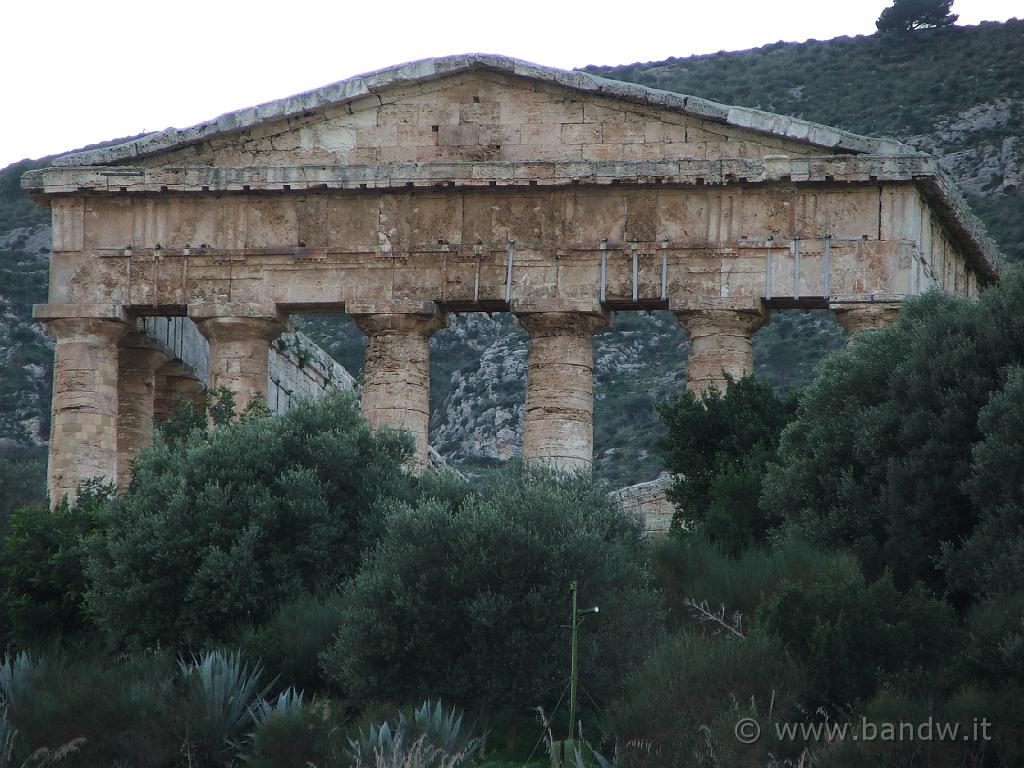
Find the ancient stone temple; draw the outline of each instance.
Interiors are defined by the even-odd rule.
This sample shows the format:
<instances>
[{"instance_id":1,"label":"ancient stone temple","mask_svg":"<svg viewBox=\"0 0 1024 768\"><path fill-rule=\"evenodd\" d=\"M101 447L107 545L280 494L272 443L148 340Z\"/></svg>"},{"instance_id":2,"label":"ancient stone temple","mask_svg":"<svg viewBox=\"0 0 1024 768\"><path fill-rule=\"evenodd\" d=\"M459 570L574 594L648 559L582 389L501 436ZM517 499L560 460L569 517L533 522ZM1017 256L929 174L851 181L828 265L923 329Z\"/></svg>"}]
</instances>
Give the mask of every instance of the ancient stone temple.
<instances>
[{"instance_id":1,"label":"ancient stone temple","mask_svg":"<svg viewBox=\"0 0 1024 768\"><path fill-rule=\"evenodd\" d=\"M35 309L57 340L49 483L54 501L87 476L123 477L169 387L189 387L145 330L158 318L182 318L208 342L208 381L247 398L268 393L268 347L287 327L289 313L349 313L369 338L362 403L369 422L409 429L416 441L418 462L426 461L430 338L456 312L511 311L530 334L524 449L525 458L572 469L590 466L592 450L592 335L609 324L616 309L673 310L690 335L689 386L699 390L751 370L751 337L773 308L831 308L850 332L889 322L903 298L932 288L970 297L997 279L997 252L934 159L894 141L863 137L805 121L494 56L466 55L406 64L224 116L192 128L159 132L127 143L59 157L51 167L26 174L22 185L54 214L50 302Z\"/></svg>"}]
</instances>

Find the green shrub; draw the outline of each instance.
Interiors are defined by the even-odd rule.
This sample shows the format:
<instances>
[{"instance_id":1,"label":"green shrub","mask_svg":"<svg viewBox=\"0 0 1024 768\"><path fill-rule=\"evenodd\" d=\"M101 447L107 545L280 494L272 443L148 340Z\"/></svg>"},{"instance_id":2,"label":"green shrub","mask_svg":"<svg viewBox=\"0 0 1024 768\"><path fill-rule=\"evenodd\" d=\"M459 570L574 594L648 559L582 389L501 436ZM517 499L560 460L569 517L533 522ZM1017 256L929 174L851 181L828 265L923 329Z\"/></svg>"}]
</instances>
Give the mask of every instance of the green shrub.
<instances>
[{"instance_id":1,"label":"green shrub","mask_svg":"<svg viewBox=\"0 0 1024 768\"><path fill-rule=\"evenodd\" d=\"M15 646L23 648L56 638L76 636L92 626L85 605L87 548L90 540L102 534L104 508L115 490L99 481L87 481L80 485L77 500L70 506L66 498L52 511L45 507L23 507L11 512L6 535L0 542L0 578L4 587L0 597L0 611L10 623L9 639Z\"/></svg>"},{"instance_id":2,"label":"green shrub","mask_svg":"<svg viewBox=\"0 0 1024 768\"><path fill-rule=\"evenodd\" d=\"M740 614L745 622L752 620L760 604L772 595L781 583L808 584L822 576L832 573L852 577L858 573L856 561L852 557L828 552L798 539L784 539L770 546L751 547L737 557L732 557L708 539L700 527L690 532L676 532L658 545L654 552L655 569L674 625L692 623L693 612L685 601L707 602L714 610L723 607L728 615Z\"/></svg>"},{"instance_id":3,"label":"green shrub","mask_svg":"<svg viewBox=\"0 0 1024 768\"><path fill-rule=\"evenodd\" d=\"M7 718L17 733L14 766L42 748L58 754L67 744L76 747L59 764L71 768L92 768L96 766L129 765L139 768L171 768L179 764L184 736L181 705L173 684L174 660L163 654L131 655L113 660L89 648L73 648L36 657L17 697L7 700Z\"/></svg>"},{"instance_id":4,"label":"green shrub","mask_svg":"<svg viewBox=\"0 0 1024 768\"><path fill-rule=\"evenodd\" d=\"M801 393L797 418L783 433L777 462L771 466L764 484L764 503L769 514L782 517L810 539L824 546L854 549L872 579L890 569L900 590L920 580L940 594L949 587L940 557L945 545L946 559L974 530L981 512L972 502L965 485L975 470L972 446L983 438L978 415L1002 384L1004 368L1024 362L1024 320L1018 308L1024 299L1024 274L1014 269L975 302L932 293L904 302L898 322L886 329L863 334L851 346L827 359L816 379Z\"/></svg>"},{"instance_id":5,"label":"green shrub","mask_svg":"<svg viewBox=\"0 0 1024 768\"><path fill-rule=\"evenodd\" d=\"M1019 765L1021 753L1008 751L1009 743L1001 736L1010 729L999 728L1007 723L1001 720L989 693L966 689L947 699L937 699L931 695L911 696L890 691L883 691L848 720L858 730L864 722L878 727L884 724L911 724L914 728L915 738L876 739L852 738L809 745L815 765L824 768L861 768L866 765L881 768L901 768L920 765L938 768L958 768L962 766L998 766L1004 768ZM920 729L932 728L933 735L938 724L943 728L957 727L956 738L916 738ZM982 729L982 719L989 723L989 727Z\"/></svg>"},{"instance_id":6,"label":"green shrub","mask_svg":"<svg viewBox=\"0 0 1024 768\"><path fill-rule=\"evenodd\" d=\"M805 662L808 670L808 704L829 707L833 712L869 700L884 686L915 693L940 694L951 682L943 667L955 659L963 639L950 604L930 597L920 585L904 595L897 591L888 575L869 585L858 575L829 575L808 585L783 583L761 608L757 618L760 627L778 635L792 652Z\"/></svg>"},{"instance_id":7,"label":"green shrub","mask_svg":"<svg viewBox=\"0 0 1024 768\"><path fill-rule=\"evenodd\" d=\"M45 455L38 457L27 451L21 451L13 456L0 455L0 532L5 531L8 517L13 511L22 506L44 506L46 502L46 462Z\"/></svg>"},{"instance_id":8,"label":"green shrub","mask_svg":"<svg viewBox=\"0 0 1024 768\"><path fill-rule=\"evenodd\" d=\"M251 751L245 756L246 764L252 768L306 768L310 766L336 765L342 762L337 756L337 727L331 722L328 707L304 704L301 694L295 694L292 688L280 695L274 703L262 702L255 712L257 723L254 731L249 737Z\"/></svg>"},{"instance_id":9,"label":"green shrub","mask_svg":"<svg viewBox=\"0 0 1024 768\"><path fill-rule=\"evenodd\" d=\"M248 627L241 633L240 646L247 657L260 660L270 674L277 675L282 683L310 693L314 691L340 693L322 673L318 657L332 642L344 620L343 604L339 593L332 593L325 597L304 597L281 606L267 622L257 627Z\"/></svg>"},{"instance_id":10,"label":"green shrub","mask_svg":"<svg viewBox=\"0 0 1024 768\"><path fill-rule=\"evenodd\" d=\"M768 533L782 518L778 515L765 515L759 505L761 478L768 460L773 457L781 430L791 417L792 408L778 399L768 384L749 376L737 381L730 380L724 394L713 387L698 397L689 390L658 408L668 432L659 444L666 468L676 476L667 496L677 507L677 519L686 522L704 523L705 534L735 555L752 544L765 542Z\"/></svg>"},{"instance_id":11,"label":"green shrub","mask_svg":"<svg viewBox=\"0 0 1024 768\"><path fill-rule=\"evenodd\" d=\"M160 643L174 647L228 638L243 623L263 624L281 604L308 594L326 594L356 570L363 549L380 533L379 499L412 494L416 483L401 469L412 448L407 435L386 431L372 435L351 393L338 393L314 402L298 403L283 417L249 418L206 432L195 432L178 448L159 443L139 456L131 489L111 504L105 516L106 534L90 549L88 606L111 641L130 644Z\"/></svg>"},{"instance_id":12,"label":"green shrub","mask_svg":"<svg viewBox=\"0 0 1024 768\"><path fill-rule=\"evenodd\" d=\"M660 616L643 555L640 524L623 514L602 489L587 479L515 468L484 478L479 493L467 496L460 504L429 498L416 505L394 504L385 524L388 532L344 590L345 618L335 644L323 655L324 670L358 701L377 700L405 701L438 696L476 712L522 714L540 704L550 711L566 687L570 641L564 627L569 619L568 585L578 579L580 599L601 608L599 616L587 621L580 646L582 679L595 700L606 700L628 665L643 655L646 642L656 634Z\"/></svg>"},{"instance_id":13,"label":"green shrub","mask_svg":"<svg viewBox=\"0 0 1024 768\"><path fill-rule=\"evenodd\" d=\"M627 678L624 692L612 703L607 716L626 765L655 768L688 768L695 765L724 766L769 766L769 756L779 745L762 742L745 746L735 739L734 729L740 717L755 717L766 734L772 721L792 719L804 686L802 668L788 654L782 641L758 631L742 639L729 636L706 636L687 631L664 640L644 663Z\"/></svg>"},{"instance_id":14,"label":"green shrub","mask_svg":"<svg viewBox=\"0 0 1024 768\"><path fill-rule=\"evenodd\" d=\"M945 546L943 560L955 586L964 591L987 595L1024 591L1024 538L1020 535L1024 526L1024 441L1020 438L1024 430L1024 368L1016 365L1007 372L1005 385L994 394L979 414L978 421L983 437L973 448L971 473L964 485L974 508L979 511L979 522L959 548L952 542Z\"/></svg>"}]
</instances>

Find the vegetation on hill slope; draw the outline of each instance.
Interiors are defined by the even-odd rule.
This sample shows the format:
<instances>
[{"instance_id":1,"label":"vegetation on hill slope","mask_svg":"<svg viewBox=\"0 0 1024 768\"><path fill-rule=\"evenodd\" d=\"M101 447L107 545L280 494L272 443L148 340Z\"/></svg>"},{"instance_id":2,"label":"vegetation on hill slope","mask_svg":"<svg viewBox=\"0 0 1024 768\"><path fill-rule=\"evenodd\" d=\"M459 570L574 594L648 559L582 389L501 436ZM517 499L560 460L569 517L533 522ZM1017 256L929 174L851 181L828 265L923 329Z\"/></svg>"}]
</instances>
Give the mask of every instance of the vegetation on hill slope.
<instances>
[{"instance_id":1,"label":"vegetation on hill slope","mask_svg":"<svg viewBox=\"0 0 1024 768\"><path fill-rule=\"evenodd\" d=\"M757 49L611 67L588 66L586 70L606 77L803 118L867 135L896 137L942 157L1012 261L1024 260L1024 221L1012 214L1024 204L1021 174L1024 157L1024 79L1020 74L1024 52L1024 21L1015 21L917 31L908 35L877 35L798 43L780 42Z\"/></svg>"}]
</instances>

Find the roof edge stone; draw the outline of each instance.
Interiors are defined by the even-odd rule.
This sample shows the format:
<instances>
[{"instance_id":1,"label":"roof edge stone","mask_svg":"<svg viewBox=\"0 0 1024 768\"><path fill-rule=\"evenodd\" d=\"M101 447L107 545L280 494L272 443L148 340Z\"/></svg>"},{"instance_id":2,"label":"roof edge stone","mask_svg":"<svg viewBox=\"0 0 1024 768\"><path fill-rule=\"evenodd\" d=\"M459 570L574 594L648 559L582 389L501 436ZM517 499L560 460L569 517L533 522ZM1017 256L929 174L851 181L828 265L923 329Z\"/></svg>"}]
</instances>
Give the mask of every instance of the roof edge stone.
<instances>
[{"instance_id":1,"label":"roof edge stone","mask_svg":"<svg viewBox=\"0 0 1024 768\"><path fill-rule=\"evenodd\" d=\"M360 75L295 95L226 113L214 119L184 129L168 128L125 143L67 154L53 159L54 166L102 165L162 153L273 120L284 119L324 107L344 104L398 85L412 84L480 68L549 83L582 92L669 109L757 132L849 152L875 154L918 154L915 149L891 139L867 137L820 124L750 108L726 105L696 97L605 78L583 71L557 69L499 55L474 53L414 61Z\"/></svg>"}]
</instances>

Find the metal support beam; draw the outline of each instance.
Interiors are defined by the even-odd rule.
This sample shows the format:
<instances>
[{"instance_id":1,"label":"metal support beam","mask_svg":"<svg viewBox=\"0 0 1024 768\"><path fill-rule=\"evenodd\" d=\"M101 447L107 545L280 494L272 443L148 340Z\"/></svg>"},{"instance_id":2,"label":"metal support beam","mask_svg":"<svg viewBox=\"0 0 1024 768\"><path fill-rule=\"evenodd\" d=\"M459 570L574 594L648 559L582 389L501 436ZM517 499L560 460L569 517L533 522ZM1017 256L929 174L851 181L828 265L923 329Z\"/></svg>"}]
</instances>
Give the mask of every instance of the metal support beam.
<instances>
[{"instance_id":1,"label":"metal support beam","mask_svg":"<svg viewBox=\"0 0 1024 768\"><path fill-rule=\"evenodd\" d=\"M797 237L792 240L792 251L794 258L794 278L793 299L800 299L800 280L801 262L800 239Z\"/></svg>"},{"instance_id":2,"label":"metal support beam","mask_svg":"<svg viewBox=\"0 0 1024 768\"><path fill-rule=\"evenodd\" d=\"M607 275L607 240L602 240L601 244L600 253L600 302L603 303L606 301Z\"/></svg>"},{"instance_id":3,"label":"metal support beam","mask_svg":"<svg viewBox=\"0 0 1024 768\"><path fill-rule=\"evenodd\" d=\"M830 282L831 260L831 246L832 236L828 234L824 237L823 252L823 257L824 261L823 270L823 295L827 301L830 294Z\"/></svg>"},{"instance_id":4,"label":"metal support beam","mask_svg":"<svg viewBox=\"0 0 1024 768\"><path fill-rule=\"evenodd\" d=\"M636 244L635 243L631 245L632 267L632 299L633 303L638 303L638 253Z\"/></svg>"},{"instance_id":5,"label":"metal support beam","mask_svg":"<svg viewBox=\"0 0 1024 768\"><path fill-rule=\"evenodd\" d=\"M510 304L512 296L512 287L513 265L515 254L515 240L509 240L508 244L507 259L507 268L505 294L505 302Z\"/></svg>"},{"instance_id":6,"label":"metal support beam","mask_svg":"<svg viewBox=\"0 0 1024 768\"><path fill-rule=\"evenodd\" d=\"M662 248L661 261L661 288L660 297L663 301L667 299L668 283L668 268L667 247L663 246Z\"/></svg>"}]
</instances>

